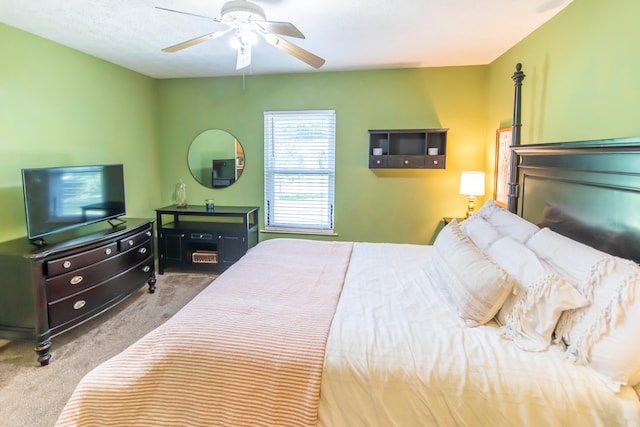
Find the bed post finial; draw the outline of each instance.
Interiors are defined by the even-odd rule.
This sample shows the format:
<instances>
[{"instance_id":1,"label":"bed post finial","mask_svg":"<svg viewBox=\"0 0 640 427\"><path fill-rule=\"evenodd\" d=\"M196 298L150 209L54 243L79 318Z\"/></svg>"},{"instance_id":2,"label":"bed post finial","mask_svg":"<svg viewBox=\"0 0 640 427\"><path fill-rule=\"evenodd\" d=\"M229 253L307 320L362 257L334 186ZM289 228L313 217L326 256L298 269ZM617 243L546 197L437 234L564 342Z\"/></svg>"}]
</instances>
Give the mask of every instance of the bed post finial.
<instances>
[{"instance_id":1,"label":"bed post finial","mask_svg":"<svg viewBox=\"0 0 640 427\"><path fill-rule=\"evenodd\" d=\"M516 70L513 75L512 78L514 82L515 89L514 94L514 101L512 139L512 145L520 145L521 141L521 125L522 127L521 118L521 95L522 83L525 77L521 63L516 63Z\"/></svg>"},{"instance_id":2,"label":"bed post finial","mask_svg":"<svg viewBox=\"0 0 640 427\"><path fill-rule=\"evenodd\" d=\"M512 146L519 146L521 142L521 94L522 82L525 77L521 63L517 63L515 72L512 77L515 86L514 97L514 104L512 130ZM508 202L507 207L510 212L517 213L518 183L517 160L517 153L512 149L510 156L510 172L508 186Z\"/></svg>"}]
</instances>

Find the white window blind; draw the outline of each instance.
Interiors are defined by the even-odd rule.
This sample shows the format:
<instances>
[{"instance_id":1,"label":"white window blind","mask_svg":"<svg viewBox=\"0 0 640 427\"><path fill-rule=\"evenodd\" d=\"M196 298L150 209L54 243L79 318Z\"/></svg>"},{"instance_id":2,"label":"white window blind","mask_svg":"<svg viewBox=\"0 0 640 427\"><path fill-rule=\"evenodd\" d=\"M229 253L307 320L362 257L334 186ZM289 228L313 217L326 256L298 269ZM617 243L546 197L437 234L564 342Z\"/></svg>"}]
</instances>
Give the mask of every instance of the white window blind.
<instances>
[{"instance_id":1,"label":"white window blind","mask_svg":"<svg viewBox=\"0 0 640 427\"><path fill-rule=\"evenodd\" d=\"M273 111L264 113L265 181L265 222L267 230L308 229L318 232L332 232L335 178L335 110L310 110L308 111Z\"/></svg>"}]
</instances>

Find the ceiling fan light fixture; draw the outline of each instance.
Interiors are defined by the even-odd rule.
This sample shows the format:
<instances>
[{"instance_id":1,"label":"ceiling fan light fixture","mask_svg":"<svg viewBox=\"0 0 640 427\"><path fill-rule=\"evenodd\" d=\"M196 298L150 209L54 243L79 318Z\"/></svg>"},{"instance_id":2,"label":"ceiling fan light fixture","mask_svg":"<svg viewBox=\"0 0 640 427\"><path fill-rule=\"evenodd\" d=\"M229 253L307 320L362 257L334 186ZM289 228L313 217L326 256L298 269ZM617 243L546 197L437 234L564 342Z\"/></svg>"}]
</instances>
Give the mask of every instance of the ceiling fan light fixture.
<instances>
[{"instance_id":1,"label":"ceiling fan light fixture","mask_svg":"<svg viewBox=\"0 0 640 427\"><path fill-rule=\"evenodd\" d=\"M221 11L221 17L223 22L249 22L257 20L266 20L266 15L263 9L259 6L245 0L233 0L223 4Z\"/></svg>"},{"instance_id":2,"label":"ceiling fan light fixture","mask_svg":"<svg viewBox=\"0 0 640 427\"><path fill-rule=\"evenodd\" d=\"M251 46L255 45L258 41L258 37L253 31L249 30L238 30L234 36L230 40L231 46L234 48L238 48L242 46L251 45Z\"/></svg>"},{"instance_id":3,"label":"ceiling fan light fixture","mask_svg":"<svg viewBox=\"0 0 640 427\"><path fill-rule=\"evenodd\" d=\"M256 34L252 31L241 31L239 37L243 44L255 45L258 41L258 38Z\"/></svg>"}]
</instances>

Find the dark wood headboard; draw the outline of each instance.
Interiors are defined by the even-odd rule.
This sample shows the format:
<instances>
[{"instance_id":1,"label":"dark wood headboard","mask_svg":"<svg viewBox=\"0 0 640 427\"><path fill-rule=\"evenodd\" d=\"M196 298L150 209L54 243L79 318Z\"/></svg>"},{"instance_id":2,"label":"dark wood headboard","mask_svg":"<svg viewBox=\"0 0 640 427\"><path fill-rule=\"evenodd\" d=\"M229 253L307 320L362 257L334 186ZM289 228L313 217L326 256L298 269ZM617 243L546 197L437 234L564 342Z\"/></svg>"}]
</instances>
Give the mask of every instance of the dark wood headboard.
<instances>
[{"instance_id":1,"label":"dark wood headboard","mask_svg":"<svg viewBox=\"0 0 640 427\"><path fill-rule=\"evenodd\" d=\"M517 159L517 214L543 227L548 227L562 234L609 253L640 262L640 138L617 139L516 146L512 147Z\"/></svg>"},{"instance_id":2,"label":"dark wood headboard","mask_svg":"<svg viewBox=\"0 0 640 427\"><path fill-rule=\"evenodd\" d=\"M640 263L640 138L627 138L527 145L521 145L520 130L521 126L522 84L525 77L519 62L512 77L515 87L514 94L513 127L508 188L508 206L509 210L542 227L548 227L559 233L611 254L630 259Z\"/></svg>"}]
</instances>

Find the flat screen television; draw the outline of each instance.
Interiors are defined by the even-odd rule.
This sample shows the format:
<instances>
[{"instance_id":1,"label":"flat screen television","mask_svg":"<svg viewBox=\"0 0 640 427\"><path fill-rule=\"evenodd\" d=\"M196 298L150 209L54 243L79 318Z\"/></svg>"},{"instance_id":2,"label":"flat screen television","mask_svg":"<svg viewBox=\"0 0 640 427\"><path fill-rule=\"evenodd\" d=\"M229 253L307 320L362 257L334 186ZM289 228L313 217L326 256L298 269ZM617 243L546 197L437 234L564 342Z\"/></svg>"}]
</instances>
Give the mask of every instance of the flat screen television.
<instances>
[{"instance_id":1,"label":"flat screen television","mask_svg":"<svg viewBox=\"0 0 640 427\"><path fill-rule=\"evenodd\" d=\"M115 219L126 214L124 179L124 168L122 164L112 164L110 165L101 165L22 169L22 177L28 239L35 244L45 244L44 237L52 234L106 220Z\"/></svg>"},{"instance_id":2,"label":"flat screen television","mask_svg":"<svg viewBox=\"0 0 640 427\"><path fill-rule=\"evenodd\" d=\"M236 178L236 159L221 159L217 160L212 160L212 187L226 187L230 185L234 182Z\"/></svg>"}]
</instances>

